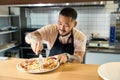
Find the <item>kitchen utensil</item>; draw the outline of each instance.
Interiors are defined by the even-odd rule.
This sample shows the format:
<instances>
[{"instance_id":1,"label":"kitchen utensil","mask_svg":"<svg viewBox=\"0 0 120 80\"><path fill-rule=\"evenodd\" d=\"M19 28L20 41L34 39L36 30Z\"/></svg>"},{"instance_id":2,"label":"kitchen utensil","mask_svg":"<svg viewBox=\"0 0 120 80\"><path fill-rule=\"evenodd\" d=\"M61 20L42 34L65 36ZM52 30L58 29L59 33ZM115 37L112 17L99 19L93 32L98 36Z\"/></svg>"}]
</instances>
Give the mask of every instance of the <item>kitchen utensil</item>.
<instances>
[{"instance_id":1,"label":"kitchen utensil","mask_svg":"<svg viewBox=\"0 0 120 80\"><path fill-rule=\"evenodd\" d=\"M42 55L42 51L40 51L38 52L39 56L39 59L40 67L43 68L44 59Z\"/></svg>"}]
</instances>

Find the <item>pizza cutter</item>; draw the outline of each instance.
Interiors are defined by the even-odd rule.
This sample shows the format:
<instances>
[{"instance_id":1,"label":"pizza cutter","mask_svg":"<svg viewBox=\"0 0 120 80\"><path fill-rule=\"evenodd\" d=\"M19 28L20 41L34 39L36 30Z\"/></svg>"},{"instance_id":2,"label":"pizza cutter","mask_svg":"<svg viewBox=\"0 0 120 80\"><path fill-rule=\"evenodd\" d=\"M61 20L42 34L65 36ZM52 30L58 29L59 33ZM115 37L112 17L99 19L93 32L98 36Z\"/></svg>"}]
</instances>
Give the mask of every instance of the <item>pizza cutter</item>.
<instances>
[{"instance_id":1,"label":"pizza cutter","mask_svg":"<svg viewBox=\"0 0 120 80\"><path fill-rule=\"evenodd\" d=\"M44 60L43 56L42 55L42 51L39 51L38 54L39 54L39 58L40 68L43 68Z\"/></svg>"}]
</instances>

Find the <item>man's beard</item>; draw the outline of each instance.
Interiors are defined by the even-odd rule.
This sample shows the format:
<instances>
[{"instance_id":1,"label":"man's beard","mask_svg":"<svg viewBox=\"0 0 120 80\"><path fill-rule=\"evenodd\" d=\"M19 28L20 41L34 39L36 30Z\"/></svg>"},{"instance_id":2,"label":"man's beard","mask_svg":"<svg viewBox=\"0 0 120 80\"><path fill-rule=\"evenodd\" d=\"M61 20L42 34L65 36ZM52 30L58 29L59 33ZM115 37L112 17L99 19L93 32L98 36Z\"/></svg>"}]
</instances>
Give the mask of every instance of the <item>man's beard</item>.
<instances>
[{"instance_id":1,"label":"man's beard","mask_svg":"<svg viewBox=\"0 0 120 80\"><path fill-rule=\"evenodd\" d=\"M64 35L61 34L59 35L63 37L66 36L71 33L72 29L71 31L67 33Z\"/></svg>"}]
</instances>

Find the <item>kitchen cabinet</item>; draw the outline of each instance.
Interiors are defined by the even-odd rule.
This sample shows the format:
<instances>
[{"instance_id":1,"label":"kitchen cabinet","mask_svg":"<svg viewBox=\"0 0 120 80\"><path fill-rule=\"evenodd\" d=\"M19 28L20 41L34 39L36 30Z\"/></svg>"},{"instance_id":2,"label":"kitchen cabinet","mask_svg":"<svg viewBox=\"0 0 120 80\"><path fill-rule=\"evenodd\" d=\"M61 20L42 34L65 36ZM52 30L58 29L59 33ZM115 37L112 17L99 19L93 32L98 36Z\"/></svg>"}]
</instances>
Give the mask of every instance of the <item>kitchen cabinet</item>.
<instances>
[{"instance_id":1,"label":"kitchen cabinet","mask_svg":"<svg viewBox=\"0 0 120 80\"><path fill-rule=\"evenodd\" d=\"M18 15L0 15L0 38L1 36L0 41L0 52L3 52L14 47L18 46L20 43L21 41L20 32L21 34L20 29L20 25L21 27L20 22L20 16Z\"/></svg>"},{"instance_id":2,"label":"kitchen cabinet","mask_svg":"<svg viewBox=\"0 0 120 80\"><path fill-rule=\"evenodd\" d=\"M108 62L119 62L120 60L120 53L111 53L97 52L88 52L90 51L86 52L85 59L85 64L96 64L100 65Z\"/></svg>"}]
</instances>

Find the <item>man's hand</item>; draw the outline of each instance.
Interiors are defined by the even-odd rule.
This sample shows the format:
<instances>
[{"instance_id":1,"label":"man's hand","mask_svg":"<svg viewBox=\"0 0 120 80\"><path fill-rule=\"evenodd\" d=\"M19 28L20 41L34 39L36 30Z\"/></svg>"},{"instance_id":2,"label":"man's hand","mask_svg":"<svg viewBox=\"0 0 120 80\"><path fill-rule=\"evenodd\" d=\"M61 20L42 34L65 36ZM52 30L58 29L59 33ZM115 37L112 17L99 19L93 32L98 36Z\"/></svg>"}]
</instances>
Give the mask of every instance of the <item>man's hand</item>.
<instances>
[{"instance_id":1,"label":"man's hand","mask_svg":"<svg viewBox=\"0 0 120 80\"><path fill-rule=\"evenodd\" d=\"M67 62L67 55L65 54L61 54L57 55L57 57L60 63L62 64Z\"/></svg>"},{"instance_id":2,"label":"man's hand","mask_svg":"<svg viewBox=\"0 0 120 80\"><path fill-rule=\"evenodd\" d=\"M35 32L27 33L25 37L25 41L29 44L30 44L32 49L35 54L39 54L37 53L43 49L43 45L41 41L42 40L41 36L38 31L33 31Z\"/></svg>"},{"instance_id":3,"label":"man's hand","mask_svg":"<svg viewBox=\"0 0 120 80\"><path fill-rule=\"evenodd\" d=\"M35 40L31 42L31 47L34 53L37 54L39 54L37 53L43 49L43 45L42 42L38 41L39 40Z\"/></svg>"}]
</instances>

